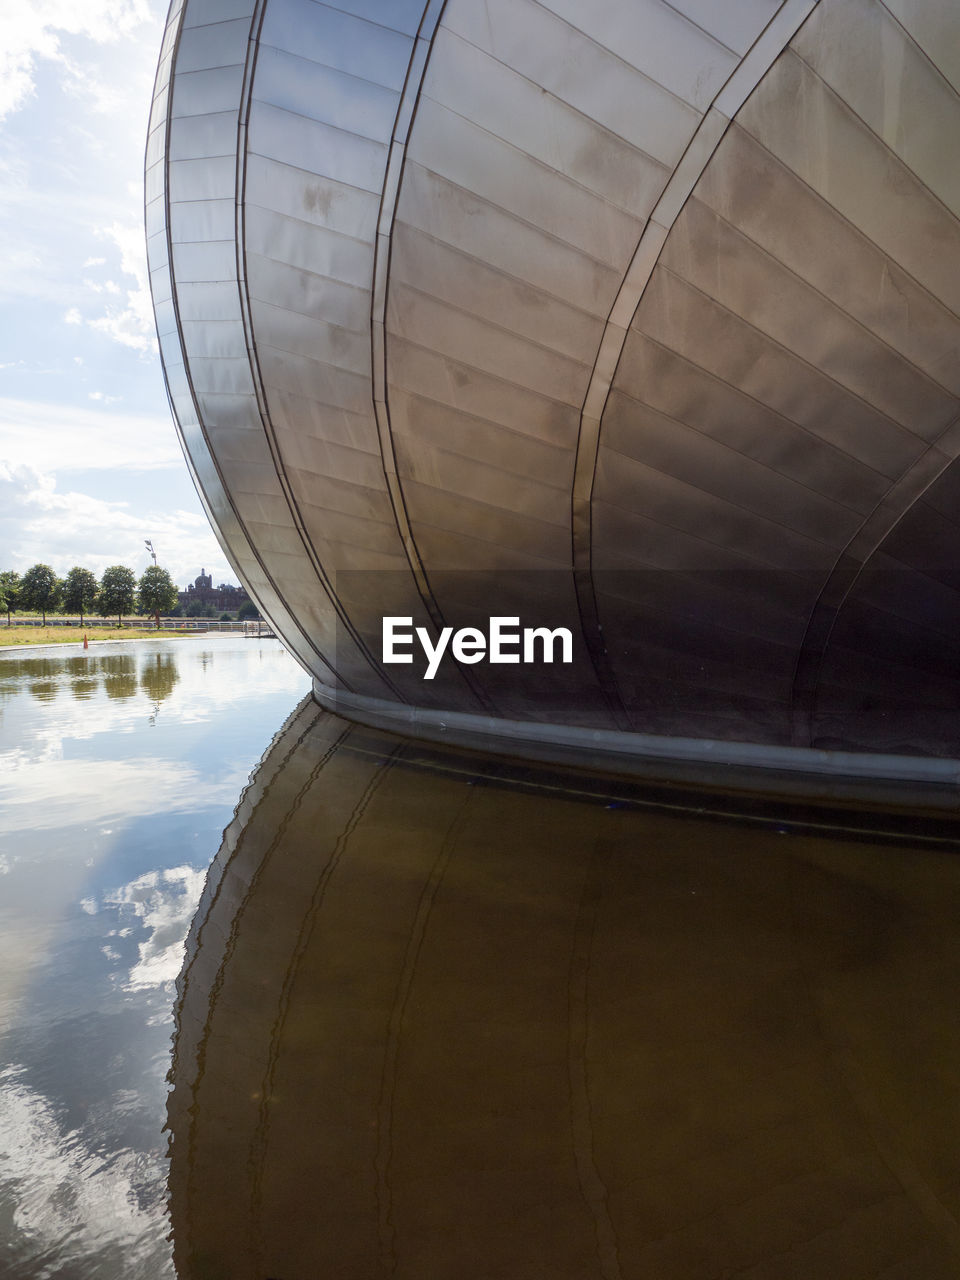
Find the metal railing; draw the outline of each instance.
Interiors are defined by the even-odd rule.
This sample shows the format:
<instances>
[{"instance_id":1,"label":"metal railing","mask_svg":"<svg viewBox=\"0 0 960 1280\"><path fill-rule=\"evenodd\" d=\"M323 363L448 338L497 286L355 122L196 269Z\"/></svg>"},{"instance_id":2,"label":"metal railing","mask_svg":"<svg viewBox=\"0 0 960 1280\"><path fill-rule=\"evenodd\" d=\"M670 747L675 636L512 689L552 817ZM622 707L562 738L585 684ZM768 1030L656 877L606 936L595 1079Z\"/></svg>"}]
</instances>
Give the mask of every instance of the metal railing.
<instances>
[{"instance_id":1,"label":"metal railing","mask_svg":"<svg viewBox=\"0 0 960 1280\"><path fill-rule=\"evenodd\" d=\"M266 620L228 621L200 618L174 618L161 616L159 629L163 631L234 632L266 636L272 630ZM79 614L75 617L60 615L48 616L45 625L40 616L10 616L9 625L5 615L0 614L0 627L43 627L52 628L68 626L92 630L99 628L117 629L117 618L84 617L81 625ZM123 628L157 630L155 617L123 617Z\"/></svg>"}]
</instances>

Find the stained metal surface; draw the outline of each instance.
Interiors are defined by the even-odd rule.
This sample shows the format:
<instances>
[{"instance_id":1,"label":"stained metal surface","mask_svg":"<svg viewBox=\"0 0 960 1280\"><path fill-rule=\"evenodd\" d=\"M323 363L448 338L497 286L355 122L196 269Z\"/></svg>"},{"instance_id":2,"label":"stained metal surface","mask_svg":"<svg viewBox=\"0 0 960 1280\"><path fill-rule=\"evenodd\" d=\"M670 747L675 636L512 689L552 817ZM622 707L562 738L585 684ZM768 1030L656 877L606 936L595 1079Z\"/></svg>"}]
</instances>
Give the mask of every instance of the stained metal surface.
<instances>
[{"instance_id":1,"label":"stained metal surface","mask_svg":"<svg viewBox=\"0 0 960 1280\"><path fill-rule=\"evenodd\" d=\"M681 737L960 756L956 717L924 717L931 696L954 706L960 686L940 647L959 610L953 577L960 533L942 494L960 447L960 189L951 155L960 120L959 14L949 0L739 0L733 5L512 0L321 3L317 0L189 0L172 6L161 56L147 155L147 240L165 374L191 466L226 553L293 650L326 689L432 709ZM434 635L484 612L573 627L584 658L572 669L524 671L446 664L434 682L380 659L381 616L408 615Z\"/></svg>"}]
</instances>

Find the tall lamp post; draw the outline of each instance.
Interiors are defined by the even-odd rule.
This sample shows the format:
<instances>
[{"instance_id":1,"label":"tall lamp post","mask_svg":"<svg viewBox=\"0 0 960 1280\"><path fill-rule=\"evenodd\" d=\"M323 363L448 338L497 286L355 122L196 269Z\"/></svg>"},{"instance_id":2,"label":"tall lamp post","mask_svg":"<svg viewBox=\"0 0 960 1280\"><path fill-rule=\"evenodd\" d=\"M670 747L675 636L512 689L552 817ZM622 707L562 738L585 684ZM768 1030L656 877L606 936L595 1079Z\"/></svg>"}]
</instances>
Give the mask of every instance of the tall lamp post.
<instances>
[{"instance_id":1,"label":"tall lamp post","mask_svg":"<svg viewBox=\"0 0 960 1280\"><path fill-rule=\"evenodd\" d=\"M144 540L145 545L153 559L154 566L156 567L157 563L157 556L151 540ZM160 626L159 608L155 615L156 630L159 630Z\"/></svg>"}]
</instances>

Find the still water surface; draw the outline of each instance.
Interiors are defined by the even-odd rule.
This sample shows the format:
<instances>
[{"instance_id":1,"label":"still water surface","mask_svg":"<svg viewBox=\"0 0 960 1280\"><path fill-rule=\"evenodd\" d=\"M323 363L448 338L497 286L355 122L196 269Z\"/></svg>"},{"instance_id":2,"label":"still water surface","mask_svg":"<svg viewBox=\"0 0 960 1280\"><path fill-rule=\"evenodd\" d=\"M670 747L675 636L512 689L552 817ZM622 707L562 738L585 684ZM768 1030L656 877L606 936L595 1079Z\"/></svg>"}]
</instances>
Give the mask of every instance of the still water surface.
<instances>
[{"instance_id":1,"label":"still water surface","mask_svg":"<svg viewBox=\"0 0 960 1280\"><path fill-rule=\"evenodd\" d=\"M477 1280L954 1280L960 1271L960 843L947 806L935 823L850 814L856 837L834 815L737 803L721 821L678 793L433 747L343 722L304 698L306 680L278 646L234 638L137 645L75 657L8 659L0 663L6 819L2 909L4 1053L0 1225L12 1280Z\"/></svg>"},{"instance_id":2,"label":"still water surface","mask_svg":"<svg viewBox=\"0 0 960 1280\"><path fill-rule=\"evenodd\" d=\"M86 652L65 648L0 655L0 1234L0 1273L8 1280L67 1277L85 1280L159 1280L173 1275L165 1207L166 1141L164 1126L175 981L182 962L184 940L207 870L251 770L308 687L307 677L276 641L227 636L96 645Z\"/></svg>"}]
</instances>

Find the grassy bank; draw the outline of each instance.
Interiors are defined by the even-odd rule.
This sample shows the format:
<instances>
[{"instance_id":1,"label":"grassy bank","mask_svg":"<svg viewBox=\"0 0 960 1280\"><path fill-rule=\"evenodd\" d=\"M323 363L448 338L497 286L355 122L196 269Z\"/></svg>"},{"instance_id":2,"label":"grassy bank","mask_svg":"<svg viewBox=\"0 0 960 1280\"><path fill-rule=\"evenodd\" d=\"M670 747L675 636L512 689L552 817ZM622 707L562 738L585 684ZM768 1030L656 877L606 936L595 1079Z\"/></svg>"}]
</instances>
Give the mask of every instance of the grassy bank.
<instances>
[{"instance_id":1,"label":"grassy bank","mask_svg":"<svg viewBox=\"0 0 960 1280\"><path fill-rule=\"evenodd\" d=\"M78 626L58 626L54 627L30 626L7 627L0 625L0 649L12 646L81 643L85 633L91 645L99 642L118 639L167 638L198 633L185 631L180 632L133 626L126 626L122 629L115 627L82 628Z\"/></svg>"}]
</instances>

